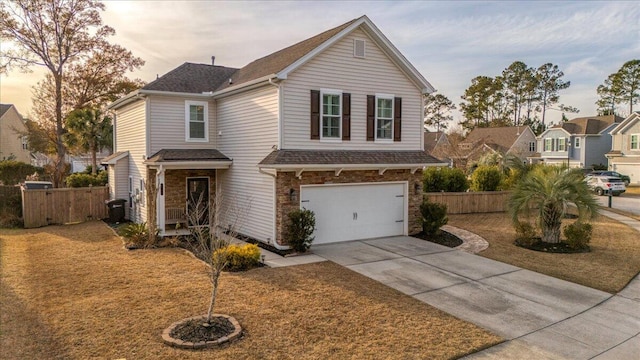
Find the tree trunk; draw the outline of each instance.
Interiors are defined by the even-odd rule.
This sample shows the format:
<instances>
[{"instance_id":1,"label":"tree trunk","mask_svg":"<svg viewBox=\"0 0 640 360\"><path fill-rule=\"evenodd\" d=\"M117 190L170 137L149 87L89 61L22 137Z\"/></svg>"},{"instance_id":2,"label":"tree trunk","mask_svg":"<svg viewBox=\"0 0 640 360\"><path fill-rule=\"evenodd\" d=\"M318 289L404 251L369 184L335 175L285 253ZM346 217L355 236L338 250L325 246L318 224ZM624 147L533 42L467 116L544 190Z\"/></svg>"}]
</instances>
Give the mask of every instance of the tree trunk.
<instances>
[{"instance_id":1,"label":"tree trunk","mask_svg":"<svg viewBox=\"0 0 640 360\"><path fill-rule=\"evenodd\" d=\"M209 325L211 322L212 316L214 308L217 295L219 278L220 276L220 271L218 271L214 269L212 269L212 277L213 283L212 290L211 299L206 321ZM212 266L216 266L214 265L212 264Z\"/></svg>"},{"instance_id":2,"label":"tree trunk","mask_svg":"<svg viewBox=\"0 0 640 360\"><path fill-rule=\"evenodd\" d=\"M561 225L562 211L553 204L546 204L544 207L544 212L542 218L542 241L549 243L560 243L560 233Z\"/></svg>"},{"instance_id":3,"label":"tree trunk","mask_svg":"<svg viewBox=\"0 0 640 360\"><path fill-rule=\"evenodd\" d=\"M61 187L65 169L65 162L66 148L63 142L63 136L64 132L62 114L62 75L54 73L56 102L56 107L55 111L56 119L56 141L57 161L53 178L54 182L54 187Z\"/></svg>"},{"instance_id":4,"label":"tree trunk","mask_svg":"<svg viewBox=\"0 0 640 360\"><path fill-rule=\"evenodd\" d=\"M92 175L94 175L94 177L97 173L97 150L95 145L91 147L92 163Z\"/></svg>"}]
</instances>

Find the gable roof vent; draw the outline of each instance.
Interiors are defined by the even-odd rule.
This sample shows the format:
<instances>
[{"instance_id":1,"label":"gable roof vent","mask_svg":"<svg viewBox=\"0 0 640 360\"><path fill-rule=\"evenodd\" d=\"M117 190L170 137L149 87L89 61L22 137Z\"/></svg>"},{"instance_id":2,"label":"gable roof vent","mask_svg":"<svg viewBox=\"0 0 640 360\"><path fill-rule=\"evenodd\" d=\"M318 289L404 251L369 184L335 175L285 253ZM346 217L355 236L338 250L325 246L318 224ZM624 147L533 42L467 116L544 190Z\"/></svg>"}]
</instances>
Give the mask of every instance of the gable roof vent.
<instances>
[{"instance_id":1,"label":"gable roof vent","mask_svg":"<svg viewBox=\"0 0 640 360\"><path fill-rule=\"evenodd\" d=\"M359 58L365 58L365 46L366 44L364 39L354 39L354 57Z\"/></svg>"}]
</instances>

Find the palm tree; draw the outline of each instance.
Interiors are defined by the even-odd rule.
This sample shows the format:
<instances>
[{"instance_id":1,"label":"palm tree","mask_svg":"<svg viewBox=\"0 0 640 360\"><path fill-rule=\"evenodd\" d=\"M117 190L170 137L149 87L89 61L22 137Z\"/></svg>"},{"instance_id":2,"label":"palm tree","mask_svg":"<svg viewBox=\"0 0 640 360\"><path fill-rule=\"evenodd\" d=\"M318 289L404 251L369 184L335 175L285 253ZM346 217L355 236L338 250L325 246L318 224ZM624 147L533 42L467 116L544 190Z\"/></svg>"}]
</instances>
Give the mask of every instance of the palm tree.
<instances>
[{"instance_id":1,"label":"palm tree","mask_svg":"<svg viewBox=\"0 0 640 360\"><path fill-rule=\"evenodd\" d=\"M565 167L551 166L538 166L529 172L516 186L509 200L508 205L513 224L517 227L520 223L519 219L520 215L528 215L531 211L535 212L538 224L542 231L542 241L550 243L560 243L560 236L561 222L570 205L574 205L578 211L578 222L583 222L595 217L598 212L598 205L590 189L584 180L582 172L578 169L569 169Z\"/></svg>"},{"instance_id":2,"label":"palm tree","mask_svg":"<svg viewBox=\"0 0 640 360\"><path fill-rule=\"evenodd\" d=\"M112 141L112 133L111 118L104 116L99 109L84 108L72 111L66 119L65 122L67 132L64 137L65 143L68 147L75 149L79 152L90 152L92 156L92 174L96 175L97 164L96 153L105 147L111 147Z\"/></svg>"}]
</instances>

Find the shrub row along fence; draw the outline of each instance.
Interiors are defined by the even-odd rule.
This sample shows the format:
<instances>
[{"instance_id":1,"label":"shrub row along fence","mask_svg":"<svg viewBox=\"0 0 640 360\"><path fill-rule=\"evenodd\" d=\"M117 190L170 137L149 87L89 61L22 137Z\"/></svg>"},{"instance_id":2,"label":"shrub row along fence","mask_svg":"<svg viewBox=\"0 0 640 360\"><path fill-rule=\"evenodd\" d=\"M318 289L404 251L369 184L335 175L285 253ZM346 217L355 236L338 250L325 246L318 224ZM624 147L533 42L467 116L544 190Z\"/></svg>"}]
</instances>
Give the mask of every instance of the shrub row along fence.
<instances>
[{"instance_id":1,"label":"shrub row along fence","mask_svg":"<svg viewBox=\"0 0 640 360\"><path fill-rule=\"evenodd\" d=\"M105 203L109 196L108 187L104 186L97 187L73 188L66 188L27 190L22 191L23 216L25 228L32 228L55 224L62 224L102 219L108 216L108 209Z\"/></svg>"},{"instance_id":2,"label":"shrub row along fence","mask_svg":"<svg viewBox=\"0 0 640 360\"><path fill-rule=\"evenodd\" d=\"M508 191L497 191L493 192L453 192L425 193L424 198L431 202L443 204L447 205L447 214L453 214L484 213L499 212L503 212L507 210L507 201L511 193Z\"/></svg>"},{"instance_id":3,"label":"shrub row along fence","mask_svg":"<svg viewBox=\"0 0 640 360\"><path fill-rule=\"evenodd\" d=\"M0 185L0 217L3 213L8 212L17 216L20 216L21 206L21 202L20 198L21 194L20 187L18 186L12 186Z\"/></svg>"}]
</instances>

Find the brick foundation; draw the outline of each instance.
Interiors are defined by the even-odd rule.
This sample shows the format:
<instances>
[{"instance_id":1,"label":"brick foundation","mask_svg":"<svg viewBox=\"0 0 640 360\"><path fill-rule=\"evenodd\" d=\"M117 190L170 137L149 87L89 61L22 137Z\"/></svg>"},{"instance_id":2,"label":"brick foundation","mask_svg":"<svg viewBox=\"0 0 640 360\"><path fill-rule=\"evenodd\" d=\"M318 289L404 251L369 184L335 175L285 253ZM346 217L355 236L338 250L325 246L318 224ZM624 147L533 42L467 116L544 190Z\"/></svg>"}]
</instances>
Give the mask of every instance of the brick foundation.
<instances>
[{"instance_id":1,"label":"brick foundation","mask_svg":"<svg viewBox=\"0 0 640 360\"><path fill-rule=\"evenodd\" d=\"M402 181L408 181L408 231L410 235L421 231L419 207L422 201L422 170L418 170L412 175L410 170L387 170L382 176L376 170L366 171L343 171L336 177L334 171L303 172L300 180L296 177L294 172L278 172L276 179L276 239L279 244L283 245L283 230L289 212L299 208L300 185L356 183L368 183ZM291 201L289 191L293 188L297 195L296 201ZM416 183L419 187L419 193L415 192Z\"/></svg>"}]
</instances>

